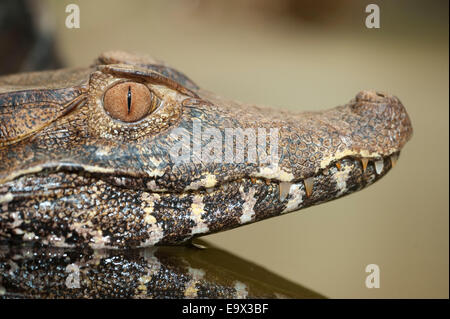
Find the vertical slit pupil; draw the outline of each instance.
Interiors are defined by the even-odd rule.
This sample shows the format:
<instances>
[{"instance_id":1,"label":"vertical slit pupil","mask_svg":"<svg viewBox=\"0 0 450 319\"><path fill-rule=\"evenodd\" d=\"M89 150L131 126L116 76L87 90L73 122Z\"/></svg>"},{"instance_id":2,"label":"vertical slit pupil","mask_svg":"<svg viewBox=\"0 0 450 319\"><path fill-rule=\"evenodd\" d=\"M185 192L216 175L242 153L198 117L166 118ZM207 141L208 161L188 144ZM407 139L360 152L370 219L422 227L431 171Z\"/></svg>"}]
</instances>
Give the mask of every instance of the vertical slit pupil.
<instances>
[{"instance_id":1,"label":"vertical slit pupil","mask_svg":"<svg viewBox=\"0 0 450 319\"><path fill-rule=\"evenodd\" d=\"M130 113L131 107L131 100L132 96L131 92L131 88L129 85L128 89L127 98L128 114Z\"/></svg>"}]
</instances>

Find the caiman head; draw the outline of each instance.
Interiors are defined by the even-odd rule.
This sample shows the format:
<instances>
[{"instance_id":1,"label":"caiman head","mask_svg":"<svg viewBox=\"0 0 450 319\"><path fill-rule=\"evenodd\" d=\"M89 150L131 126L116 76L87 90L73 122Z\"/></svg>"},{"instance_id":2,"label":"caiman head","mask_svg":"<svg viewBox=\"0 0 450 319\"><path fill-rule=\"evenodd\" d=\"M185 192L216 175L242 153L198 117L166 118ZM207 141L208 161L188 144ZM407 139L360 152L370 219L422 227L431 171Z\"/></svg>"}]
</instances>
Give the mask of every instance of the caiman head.
<instances>
[{"instance_id":1,"label":"caiman head","mask_svg":"<svg viewBox=\"0 0 450 319\"><path fill-rule=\"evenodd\" d=\"M394 96L374 91L361 91L349 103L326 111L297 113L263 108L224 99L202 89L181 73L151 58L119 52L108 52L101 55L93 67L14 75L0 78L0 238L9 241L35 241L54 246L132 247L182 243L196 236L222 231L331 200L359 190L381 178L396 164L400 150L412 135L411 122L401 102Z\"/></svg>"}]
</instances>

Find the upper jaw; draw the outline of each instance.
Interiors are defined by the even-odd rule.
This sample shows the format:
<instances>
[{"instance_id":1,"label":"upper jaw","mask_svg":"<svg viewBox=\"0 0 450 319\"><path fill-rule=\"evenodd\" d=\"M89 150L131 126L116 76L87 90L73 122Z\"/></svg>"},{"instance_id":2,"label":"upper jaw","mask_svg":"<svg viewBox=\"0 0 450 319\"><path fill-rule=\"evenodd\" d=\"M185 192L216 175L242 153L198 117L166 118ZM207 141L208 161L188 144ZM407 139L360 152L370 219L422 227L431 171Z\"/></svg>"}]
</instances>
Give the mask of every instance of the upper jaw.
<instances>
[{"instance_id":1,"label":"upper jaw","mask_svg":"<svg viewBox=\"0 0 450 319\"><path fill-rule=\"evenodd\" d=\"M262 179L277 182L294 183L317 175L347 158L352 158L360 161L364 167L370 162L381 170L382 163L387 159L392 164L391 159L395 162L401 149L412 136L412 126L404 107L396 97L373 91L362 91L349 103L326 111L318 112L295 113L265 109L255 106L239 105L231 101L224 102L207 93L200 92L201 100L185 104L187 109L179 126L189 138L187 142L190 146L188 160L181 163L173 163L170 158L159 157L157 161L163 161L157 169L147 171L153 179L151 191L175 190L184 191L212 188L230 181L246 178ZM242 161L226 161L227 143L226 133L229 128L248 131L256 144L257 152L256 160L250 161L246 158ZM210 141L208 133L216 131L219 135L219 157L200 157ZM274 145L276 157L268 162L259 162L259 151L269 156ZM168 145L173 135L169 134L153 142ZM265 134L266 148L261 147L259 139L261 132ZM200 146L200 153L195 154L195 143ZM168 147L161 152L166 154L170 151ZM249 155L248 149L244 147L245 156ZM200 131L200 137L194 135ZM231 145L236 150L237 145Z\"/></svg>"}]
</instances>

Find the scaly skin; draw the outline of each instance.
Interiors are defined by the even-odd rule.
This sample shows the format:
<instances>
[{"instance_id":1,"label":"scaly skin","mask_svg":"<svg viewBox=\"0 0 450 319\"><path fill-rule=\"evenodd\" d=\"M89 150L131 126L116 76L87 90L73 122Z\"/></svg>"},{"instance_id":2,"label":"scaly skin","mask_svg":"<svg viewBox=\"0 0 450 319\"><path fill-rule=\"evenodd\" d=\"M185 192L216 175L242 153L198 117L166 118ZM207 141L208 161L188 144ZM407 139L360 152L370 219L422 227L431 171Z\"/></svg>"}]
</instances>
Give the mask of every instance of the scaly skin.
<instances>
[{"instance_id":1,"label":"scaly skin","mask_svg":"<svg viewBox=\"0 0 450 319\"><path fill-rule=\"evenodd\" d=\"M412 135L411 122L401 102L394 96L372 91L363 91L347 104L326 111L298 113L268 109L226 100L202 89L182 74L150 58L119 52L107 52L100 56L92 68L23 74L0 78L0 238L12 241L35 241L53 246L140 247L164 244L179 244L198 236L229 229L331 200L364 188L385 175L395 163L401 149ZM145 84L158 99L157 110L137 122L127 123L113 119L104 109L103 95L114 84L127 80ZM247 155L242 161L226 161L226 147L237 147L238 141L224 139L214 153L206 151L211 144L206 132L218 132L226 137L226 128L252 129L244 141L263 141L263 130L267 132L266 145L258 149L258 161L251 161ZM175 145L191 151L189 161L175 162L172 151ZM277 161L265 162L261 156L277 144ZM198 140L198 123L204 136Z\"/></svg>"},{"instance_id":2,"label":"scaly skin","mask_svg":"<svg viewBox=\"0 0 450 319\"><path fill-rule=\"evenodd\" d=\"M9 245L0 246L0 299L7 298L150 298L155 299L168 298L325 298L317 293L285 279L243 259L213 247L202 249L193 246L171 247L154 247L137 249L115 250L108 249L99 250L71 248L37 247Z\"/></svg>"}]
</instances>

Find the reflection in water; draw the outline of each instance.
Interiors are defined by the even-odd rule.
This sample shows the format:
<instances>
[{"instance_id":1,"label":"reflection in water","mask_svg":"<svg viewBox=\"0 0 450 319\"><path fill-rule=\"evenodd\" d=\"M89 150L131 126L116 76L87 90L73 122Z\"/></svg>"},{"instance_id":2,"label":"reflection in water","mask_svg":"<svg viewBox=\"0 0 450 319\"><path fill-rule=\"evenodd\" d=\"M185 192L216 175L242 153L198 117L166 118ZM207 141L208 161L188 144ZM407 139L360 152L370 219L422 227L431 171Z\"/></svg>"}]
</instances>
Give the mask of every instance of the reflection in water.
<instances>
[{"instance_id":1,"label":"reflection in water","mask_svg":"<svg viewBox=\"0 0 450 319\"><path fill-rule=\"evenodd\" d=\"M222 250L212 247L202 248L198 245L179 247L157 247L144 249L122 250L63 249L59 248L17 247L0 246L0 298L147 298L322 298L324 297L299 285L293 283L258 266ZM199 241L200 246L206 244Z\"/></svg>"}]
</instances>

